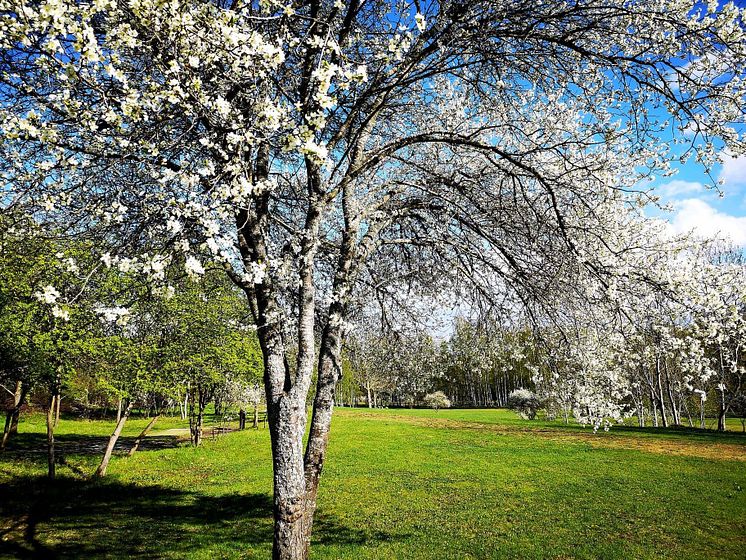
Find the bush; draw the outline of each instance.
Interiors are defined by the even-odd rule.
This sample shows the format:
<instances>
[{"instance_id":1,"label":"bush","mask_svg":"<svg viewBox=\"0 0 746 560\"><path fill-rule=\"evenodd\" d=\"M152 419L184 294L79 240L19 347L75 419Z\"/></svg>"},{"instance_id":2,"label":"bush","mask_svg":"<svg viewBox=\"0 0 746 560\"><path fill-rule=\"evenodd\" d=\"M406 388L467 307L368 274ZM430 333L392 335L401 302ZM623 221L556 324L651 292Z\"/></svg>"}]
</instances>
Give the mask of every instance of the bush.
<instances>
[{"instance_id":1,"label":"bush","mask_svg":"<svg viewBox=\"0 0 746 560\"><path fill-rule=\"evenodd\" d=\"M531 420L535 419L537 411L540 407L540 402L536 394L527 389L520 388L513 391L509 394L507 403L509 408L520 414L522 418Z\"/></svg>"},{"instance_id":2,"label":"bush","mask_svg":"<svg viewBox=\"0 0 746 560\"><path fill-rule=\"evenodd\" d=\"M428 394L424 397L424 401L426 405L436 410L436 411L440 408L450 408L451 404L450 400L447 397L442 391L436 391L436 392Z\"/></svg>"}]
</instances>

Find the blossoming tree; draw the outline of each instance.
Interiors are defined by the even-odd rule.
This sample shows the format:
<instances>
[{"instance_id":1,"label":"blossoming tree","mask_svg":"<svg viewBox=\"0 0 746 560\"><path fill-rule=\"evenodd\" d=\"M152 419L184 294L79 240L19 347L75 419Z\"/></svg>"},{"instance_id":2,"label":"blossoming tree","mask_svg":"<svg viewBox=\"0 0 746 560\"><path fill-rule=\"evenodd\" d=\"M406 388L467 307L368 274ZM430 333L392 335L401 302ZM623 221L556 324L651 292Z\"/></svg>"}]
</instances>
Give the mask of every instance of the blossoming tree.
<instances>
[{"instance_id":1,"label":"blossoming tree","mask_svg":"<svg viewBox=\"0 0 746 560\"><path fill-rule=\"evenodd\" d=\"M249 299L264 357L264 378L274 464L274 558L306 558L327 443L347 313L362 289L372 290L380 299L402 297L401 283L420 274L423 281L453 274L453 285L473 285L484 294L511 292L517 302L552 301L548 294L588 296L610 272L624 268L626 246L615 233L637 219L631 207L645 197L633 195L643 175L667 171L669 158L695 156L709 166L716 158L715 138L722 138L735 154L743 151L742 135L734 127L744 112L742 13L733 4L700 6L680 0L641 1L630 4L598 0L577 3L479 0L405 1L389 0L227 1L0 0L0 117L4 208L24 207L44 223L66 224L73 232L96 232L103 264L138 272L158 283L168 262L180 262L192 276L203 273L206 260L218 261ZM658 140L661 130L692 131L683 150L673 153ZM319 371L306 450L302 437L309 421L305 405L316 365Z\"/></svg>"}]
</instances>

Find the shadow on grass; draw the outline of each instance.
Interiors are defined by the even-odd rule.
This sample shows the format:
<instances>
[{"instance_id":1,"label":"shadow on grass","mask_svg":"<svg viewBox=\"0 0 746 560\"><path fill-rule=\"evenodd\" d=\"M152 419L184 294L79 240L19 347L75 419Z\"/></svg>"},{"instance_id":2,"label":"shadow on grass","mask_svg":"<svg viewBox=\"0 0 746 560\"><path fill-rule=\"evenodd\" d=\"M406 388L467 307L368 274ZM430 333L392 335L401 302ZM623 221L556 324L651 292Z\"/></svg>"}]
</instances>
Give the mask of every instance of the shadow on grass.
<instances>
[{"instance_id":1,"label":"shadow on grass","mask_svg":"<svg viewBox=\"0 0 746 560\"><path fill-rule=\"evenodd\" d=\"M208 547L210 556L262 558L268 555L272 540L272 499L267 494L243 494L215 496L157 486L140 486L109 482L88 483L71 479L50 480L43 478L28 477L17 479L8 484L0 484L0 558L39 559L50 560L72 558L188 558ZM372 541L391 540L390 534L372 533L342 525L335 516L318 511L314 528L314 542L335 545L361 545Z\"/></svg>"},{"instance_id":2,"label":"shadow on grass","mask_svg":"<svg viewBox=\"0 0 746 560\"><path fill-rule=\"evenodd\" d=\"M55 435L55 450L58 455L103 455L110 436L103 436L72 434ZM21 458L33 460L44 460L47 452L47 445L46 434L34 433L20 433L13 436L10 440L7 448L0 457L15 458ZM173 448L177 446L185 440L174 436L149 436L144 438L139 448L141 450L153 450ZM122 436L118 439L115 449L115 453L129 450L135 442L136 437L128 437Z\"/></svg>"},{"instance_id":3,"label":"shadow on grass","mask_svg":"<svg viewBox=\"0 0 746 560\"><path fill-rule=\"evenodd\" d=\"M600 437L613 437L618 435L669 438L679 438L702 442L746 445L746 432L732 429L724 432L717 431L713 429L707 429L685 426L653 427L652 426L640 427L636 425L612 424L608 432L601 430L596 434ZM592 427L588 425L583 425L573 422L566 424L556 421L539 420L535 421L527 420L520 424L513 424L529 431L565 432L569 434L576 433L593 433Z\"/></svg>"},{"instance_id":4,"label":"shadow on grass","mask_svg":"<svg viewBox=\"0 0 746 560\"><path fill-rule=\"evenodd\" d=\"M725 443L746 444L746 433L739 431L733 431L719 432L714 430L708 429L695 428L686 426L670 426L666 428L645 427L621 425L614 425L610 431L633 435L645 434L653 436L675 436L714 443Z\"/></svg>"}]
</instances>

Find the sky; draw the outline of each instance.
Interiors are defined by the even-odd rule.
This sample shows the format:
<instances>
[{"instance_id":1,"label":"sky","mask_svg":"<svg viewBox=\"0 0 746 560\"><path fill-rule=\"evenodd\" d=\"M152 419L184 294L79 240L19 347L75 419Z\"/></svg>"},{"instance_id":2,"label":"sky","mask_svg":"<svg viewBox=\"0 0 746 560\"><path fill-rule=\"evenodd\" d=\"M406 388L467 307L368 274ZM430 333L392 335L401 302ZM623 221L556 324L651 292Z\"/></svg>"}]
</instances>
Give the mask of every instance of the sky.
<instances>
[{"instance_id":1,"label":"sky","mask_svg":"<svg viewBox=\"0 0 746 560\"><path fill-rule=\"evenodd\" d=\"M692 161L681 167L678 174L672 177L657 179L654 184L656 193L661 197L661 202L670 205L672 209L669 213L658 214L669 222L674 233L683 233L692 231L699 236L706 237L719 236L728 238L741 248L746 248L746 154L735 158L723 151L724 162L713 170L713 178L724 181L719 191L709 186L713 182L705 174L701 166Z\"/></svg>"},{"instance_id":2,"label":"sky","mask_svg":"<svg viewBox=\"0 0 746 560\"><path fill-rule=\"evenodd\" d=\"M684 233L692 231L703 237L719 236L728 238L741 248L746 249L746 155L734 158L726 152L721 152L724 162L713 170L713 179L724 181L719 192L711 187L712 179L705 174L701 166L692 161L680 167L678 174L673 177L657 179L653 184L657 195L661 197L661 202L672 206L672 212L660 215L669 222L674 233ZM738 7L746 7L746 0L733 0Z\"/></svg>"}]
</instances>

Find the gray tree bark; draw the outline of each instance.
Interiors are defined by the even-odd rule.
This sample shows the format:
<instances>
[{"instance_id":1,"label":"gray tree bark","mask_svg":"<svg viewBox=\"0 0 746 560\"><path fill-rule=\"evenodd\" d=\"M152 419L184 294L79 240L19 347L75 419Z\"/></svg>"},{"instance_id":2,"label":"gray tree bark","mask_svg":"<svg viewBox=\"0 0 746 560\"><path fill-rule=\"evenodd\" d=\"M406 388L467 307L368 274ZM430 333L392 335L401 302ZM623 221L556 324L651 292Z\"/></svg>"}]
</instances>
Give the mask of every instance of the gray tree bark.
<instances>
[{"instance_id":1,"label":"gray tree bark","mask_svg":"<svg viewBox=\"0 0 746 560\"><path fill-rule=\"evenodd\" d=\"M660 364L660 358L656 356L656 365L657 387L658 391L656 395L661 414L661 419L663 427L666 428L668 427L668 420L666 414L665 406L663 389L662 384L662 374Z\"/></svg>"},{"instance_id":2,"label":"gray tree bark","mask_svg":"<svg viewBox=\"0 0 746 560\"><path fill-rule=\"evenodd\" d=\"M56 400L55 412L54 425L55 429L58 426L60 418L60 409L62 396L59 393Z\"/></svg>"},{"instance_id":3,"label":"gray tree bark","mask_svg":"<svg viewBox=\"0 0 746 560\"><path fill-rule=\"evenodd\" d=\"M14 401L13 406L7 413L2 440L0 444L0 451L5 449L10 438L17 433L20 411L24 404L28 389L27 385L18 380L14 394Z\"/></svg>"},{"instance_id":4,"label":"gray tree bark","mask_svg":"<svg viewBox=\"0 0 746 560\"><path fill-rule=\"evenodd\" d=\"M97 478L101 478L105 475L115 446L117 441L134 405L134 400L130 400L117 423L114 431L110 437L103 457L101 462L93 476Z\"/></svg>"},{"instance_id":5,"label":"gray tree bark","mask_svg":"<svg viewBox=\"0 0 746 560\"><path fill-rule=\"evenodd\" d=\"M57 393L53 392L50 399L49 405L47 409L46 425L47 431L47 445L48 467L48 478L54 479L56 474L55 467L54 429L54 415Z\"/></svg>"},{"instance_id":6,"label":"gray tree bark","mask_svg":"<svg viewBox=\"0 0 746 560\"><path fill-rule=\"evenodd\" d=\"M129 451L127 456L133 456L139 447L142 441L147 435L161 415L159 414L154 416L143 430L136 439L133 445Z\"/></svg>"}]
</instances>

